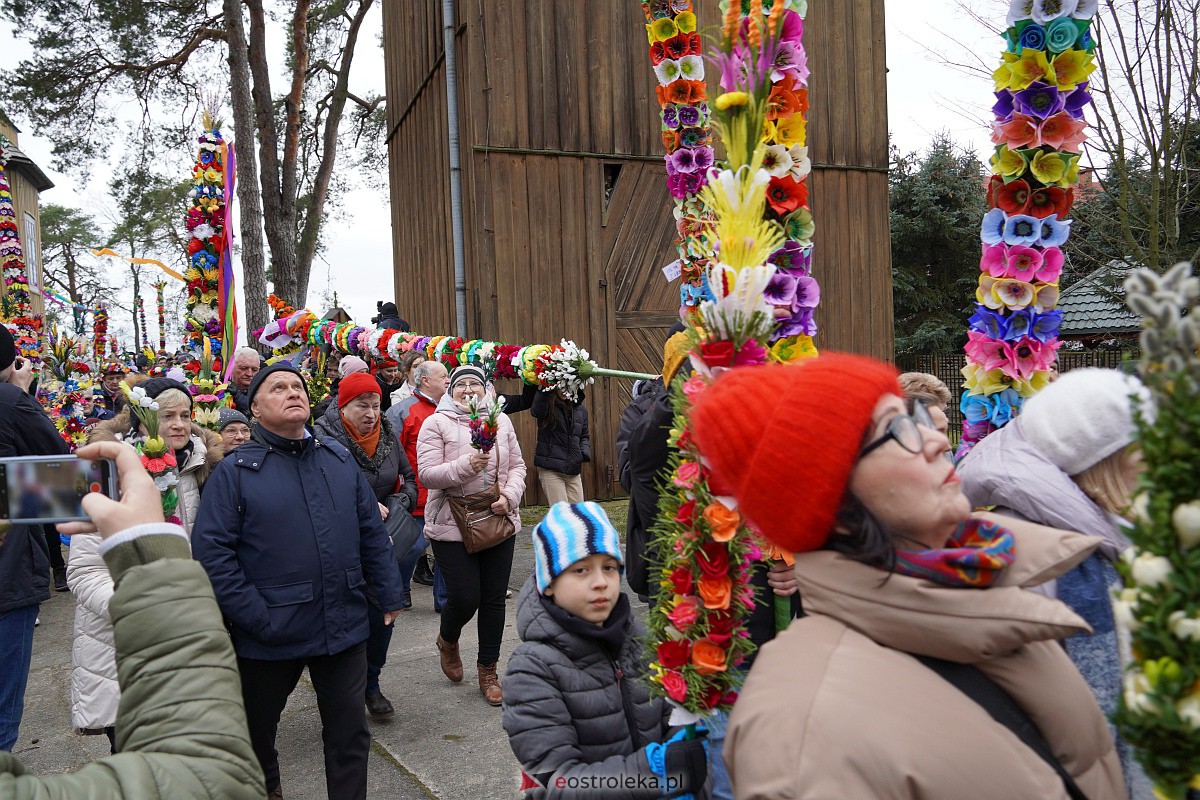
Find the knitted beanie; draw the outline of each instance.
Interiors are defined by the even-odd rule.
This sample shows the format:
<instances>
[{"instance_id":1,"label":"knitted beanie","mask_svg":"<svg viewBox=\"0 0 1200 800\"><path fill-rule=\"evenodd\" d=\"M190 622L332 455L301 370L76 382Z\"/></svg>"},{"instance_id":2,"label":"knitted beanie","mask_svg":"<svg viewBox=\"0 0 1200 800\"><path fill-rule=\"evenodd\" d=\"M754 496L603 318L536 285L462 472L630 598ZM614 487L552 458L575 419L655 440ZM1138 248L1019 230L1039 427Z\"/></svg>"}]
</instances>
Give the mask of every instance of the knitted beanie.
<instances>
[{"instance_id":1,"label":"knitted beanie","mask_svg":"<svg viewBox=\"0 0 1200 800\"><path fill-rule=\"evenodd\" d=\"M0 323L0 370L4 370L13 364L17 356L17 351L14 337L5 324Z\"/></svg>"},{"instance_id":2,"label":"knitted beanie","mask_svg":"<svg viewBox=\"0 0 1200 800\"><path fill-rule=\"evenodd\" d=\"M362 359L356 356L350 355L346 355L340 361L338 367L339 377L343 379L352 374L369 371L369 365Z\"/></svg>"},{"instance_id":3,"label":"knitted beanie","mask_svg":"<svg viewBox=\"0 0 1200 800\"><path fill-rule=\"evenodd\" d=\"M1049 461L1069 475L1076 475L1130 444L1135 434L1131 399L1135 397L1144 415L1153 418L1154 408L1149 390L1136 378L1112 369L1082 368L1069 371L1025 402L1018 419L1021 431L1029 442Z\"/></svg>"},{"instance_id":4,"label":"knitted beanie","mask_svg":"<svg viewBox=\"0 0 1200 800\"><path fill-rule=\"evenodd\" d=\"M246 416L236 409L230 408L219 408L218 432L223 431L229 424L240 423L249 427L250 423Z\"/></svg>"},{"instance_id":5,"label":"knitted beanie","mask_svg":"<svg viewBox=\"0 0 1200 800\"><path fill-rule=\"evenodd\" d=\"M188 389L183 383L168 377L155 377L144 381L139 384L149 398L156 398L169 389L174 389L184 394L188 401L189 405L192 405L192 396Z\"/></svg>"},{"instance_id":6,"label":"knitted beanie","mask_svg":"<svg viewBox=\"0 0 1200 800\"><path fill-rule=\"evenodd\" d=\"M587 501L578 503L557 502L550 508L545 518L534 527L532 534L535 553L535 578L539 593L544 593L554 579L576 562L595 554L609 554L624 566L619 536L602 507L594 502Z\"/></svg>"},{"instance_id":7,"label":"knitted beanie","mask_svg":"<svg viewBox=\"0 0 1200 800\"><path fill-rule=\"evenodd\" d=\"M902 396L895 368L869 357L827 352L819 357L791 366L764 366L739 368L722 375L698 397L691 414L691 432L716 485L727 486L737 500L742 513L772 542L790 552L806 552L821 548L830 534L878 400L887 393Z\"/></svg>"},{"instance_id":8,"label":"knitted beanie","mask_svg":"<svg viewBox=\"0 0 1200 800\"><path fill-rule=\"evenodd\" d=\"M339 409L343 408L356 397L366 393L374 393L381 396L381 389L375 377L365 372L356 372L342 379L338 386L337 400Z\"/></svg>"},{"instance_id":9,"label":"knitted beanie","mask_svg":"<svg viewBox=\"0 0 1200 800\"><path fill-rule=\"evenodd\" d=\"M477 380L482 384L486 386L487 382L486 375L480 367L469 364L456 367L451 374L450 381L447 391L452 391L456 383L468 378L473 378Z\"/></svg>"},{"instance_id":10,"label":"knitted beanie","mask_svg":"<svg viewBox=\"0 0 1200 800\"><path fill-rule=\"evenodd\" d=\"M304 390L307 396L308 388L303 375L295 365L289 361L284 360L265 366L256 373L247 390L246 402L248 406L252 403L257 392L268 376L281 372L288 372L299 377Z\"/></svg>"}]
</instances>

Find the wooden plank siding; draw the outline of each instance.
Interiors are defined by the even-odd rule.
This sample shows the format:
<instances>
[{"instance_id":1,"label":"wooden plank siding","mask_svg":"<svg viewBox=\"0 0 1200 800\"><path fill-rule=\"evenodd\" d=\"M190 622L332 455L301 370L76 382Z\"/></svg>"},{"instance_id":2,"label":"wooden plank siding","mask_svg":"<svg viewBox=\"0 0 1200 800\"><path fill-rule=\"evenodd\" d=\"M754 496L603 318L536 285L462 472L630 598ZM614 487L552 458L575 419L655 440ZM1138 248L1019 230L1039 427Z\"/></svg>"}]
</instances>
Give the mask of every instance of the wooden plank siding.
<instances>
[{"instance_id":1,"label":"wooden plank siding","mask_svg":"<svg viewBox=\"0 0 1200 800\"><path fill-rule=\"evenodd\" d=\"M662 161L654 77L647 55L640 4L631 0L458 0L456 40L468 304L468 336L523 343L574 339L602 365L657 373L669 325L677 317L678 285L665 282L660 267L673 259L674 224ZM823 286L817 346L891 356L891 296L887 190L887 139L882 0L825 0L812 3L805 36L812 73L809 141L814 167L810 196L817 223L814 273ZM387 77L395 293L400 310L423 333L454 333L455 323L441 0L384 0L384 42ZM614 439L620 412L629 399L630 381L604 380L588 393L594 460L583 472L588 497L609 497L620 491L615 479ZM527 414L513 416L531 470L526 502L542 502L532 464L536 431ZM697 2L700 30L720 22L716 0ZM619 171L610 199L605 198L606 172Z\"/></svg>"}]
</instances>

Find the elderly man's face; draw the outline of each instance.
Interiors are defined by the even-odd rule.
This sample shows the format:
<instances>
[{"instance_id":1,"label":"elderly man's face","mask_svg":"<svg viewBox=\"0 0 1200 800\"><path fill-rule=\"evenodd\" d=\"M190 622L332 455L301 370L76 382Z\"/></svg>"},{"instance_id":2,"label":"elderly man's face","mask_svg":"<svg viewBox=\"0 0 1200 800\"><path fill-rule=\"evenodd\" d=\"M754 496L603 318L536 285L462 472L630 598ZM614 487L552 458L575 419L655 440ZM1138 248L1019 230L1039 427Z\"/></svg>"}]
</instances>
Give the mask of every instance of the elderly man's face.
<instances>
[{"instance_id":1,"label":"elderly man's face","mask_svg":"<svg viewBox=\"0 0 1200 800\"><path fill-rule=\"evenodd\" d=\"M240 356L236 361L233 374L233 384L239 389L244 390L248 388L253 379L260 369L260 361L257 357L251 358L252 357Z\"/></svg>"}]
</instances>

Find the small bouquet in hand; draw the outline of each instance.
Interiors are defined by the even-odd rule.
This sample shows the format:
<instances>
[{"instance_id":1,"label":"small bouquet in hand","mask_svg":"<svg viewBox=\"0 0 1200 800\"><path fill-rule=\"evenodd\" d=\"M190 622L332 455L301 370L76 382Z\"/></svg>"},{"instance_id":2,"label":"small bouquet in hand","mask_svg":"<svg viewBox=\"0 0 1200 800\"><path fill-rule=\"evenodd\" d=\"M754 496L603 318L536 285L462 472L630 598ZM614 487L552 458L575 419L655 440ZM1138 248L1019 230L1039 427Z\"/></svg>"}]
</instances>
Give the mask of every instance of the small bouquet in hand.
<instances>
[{"instance_id":1,"label":"small bouquet in hand","mask_svg":"<svg viewBox=\"0 0 1200 800\"><path fill-rule=\"evenodd\" d=\"M161 495L164 517L168 522L181 523L175 513L178 506L177 488L178 483L177 462L174 453L159 434L158 402L148 396L140 386L130 389L126 384L121 384L129 400L131 410L147 433L146 437L135 445L143 465L152 478Z\"/></svg>"},{"instance_id":2,"label":"small bouquet in hand","mask_svg":"<svg viewBox=\"0 0 1200 800\"><path fill-rule=\"evenodd\" d=\"M501 396L488 403L481 405L475 397L471 397L468 402L469 416L469 426L471 434L471 447L488 454L495 445L498 431L498 419L503 410L504 400Z\"/></svg>"}]
</instances>

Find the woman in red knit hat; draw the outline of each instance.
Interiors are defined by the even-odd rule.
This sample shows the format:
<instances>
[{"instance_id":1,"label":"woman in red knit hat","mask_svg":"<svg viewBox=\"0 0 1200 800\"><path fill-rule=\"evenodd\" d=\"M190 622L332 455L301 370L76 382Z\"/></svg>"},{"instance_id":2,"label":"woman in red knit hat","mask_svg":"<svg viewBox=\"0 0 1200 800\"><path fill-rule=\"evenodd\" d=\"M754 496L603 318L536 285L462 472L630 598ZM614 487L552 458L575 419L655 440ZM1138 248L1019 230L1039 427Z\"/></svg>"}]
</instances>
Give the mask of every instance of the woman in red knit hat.
<instances>
[{"instance_id":1,"label":"woman in red knit hat","mask_svg":"<svg viewBox=\"0 0 1200 800\"><path fill-rule=\"evenodd\" d=\"M1069 570L1092 552L1099 540L1072 533L986 516L972 517L954 468L944 456L951 446L919 404L909 416L894 367L867 358L830 353L798 366L744 368L723 375L698 397L692 416L692 433L716 484L728 486L746 519L777 545L797 552L795 570L806 615L760 652L730 719L724 754L737 798L818 797L959 798L1123 798L1126 792L1112 738L1090 691L1056 640L1087 628L1064 604L1025 590Z\"/></svg>"}]
</instances>

